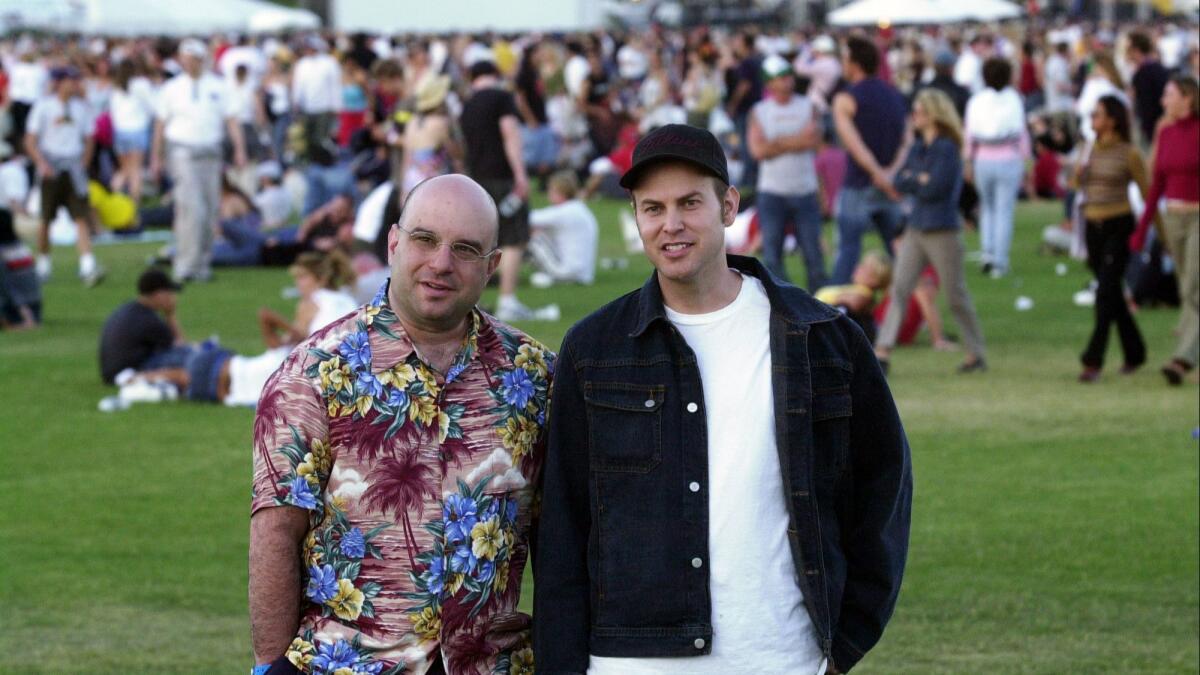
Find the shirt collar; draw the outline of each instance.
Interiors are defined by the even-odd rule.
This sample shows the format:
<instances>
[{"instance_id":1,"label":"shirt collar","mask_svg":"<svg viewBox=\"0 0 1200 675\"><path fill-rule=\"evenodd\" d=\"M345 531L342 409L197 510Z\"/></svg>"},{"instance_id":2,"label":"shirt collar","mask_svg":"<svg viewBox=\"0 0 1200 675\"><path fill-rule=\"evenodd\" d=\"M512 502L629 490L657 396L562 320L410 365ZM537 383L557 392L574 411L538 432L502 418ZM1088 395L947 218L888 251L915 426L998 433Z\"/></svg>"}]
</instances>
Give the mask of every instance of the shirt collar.
<instances>
[{"instance_id":1,"label":"shirt collar","mask_svg":"<svg viewBox=\"0 0 1200 675\"><path fill-rule=\"evenodd\" d=\"M376 375L407 361L415 352L415 348L398 317L390 306L388 293L390 280L384 282L370 303L363 307L360 313L361 320L367 330L371 353L371 371ZM451 382L476 358L487 367L502 368L507 360L506 350L491 318L475 307L468 318L468 331L449 371L443 375Z\"/></svg>"}]
</instances>

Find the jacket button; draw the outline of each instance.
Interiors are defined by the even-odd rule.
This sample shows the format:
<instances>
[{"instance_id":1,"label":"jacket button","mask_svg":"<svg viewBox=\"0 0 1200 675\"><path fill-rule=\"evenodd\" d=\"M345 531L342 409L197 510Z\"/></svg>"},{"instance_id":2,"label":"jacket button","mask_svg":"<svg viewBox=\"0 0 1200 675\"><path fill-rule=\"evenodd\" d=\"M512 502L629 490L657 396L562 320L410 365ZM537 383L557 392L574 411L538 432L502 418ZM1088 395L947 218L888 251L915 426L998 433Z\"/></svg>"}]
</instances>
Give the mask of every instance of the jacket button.
<instances>
[{"instance_id":1,"label":"jacket button","mask_svg":"<svg viewBox=\"0 0 1200 675\"><path fill-rule=\"evenodd\" d=\"M698 405L694 402L689 402L686 407L689 413L695 413L698 409Z\"/></svg>"},{"instance_id":2,"label":"jacket button","mask_svg":"<svg viewBox=\"0 0 1200 675\"><path fill-rule=\"evenodd\" d=\"M655 406L655 401L652 399L648 399L644 402L644 406L647 408L651 408Z\"/></svg>"},{"instance_id":3,"label":"jacket button","mask_svg":"<svg viewBox=\"0 0 1200 675\"><path fill-rule=\"evenodd\" d=\"M701 568L703 564L702 558L697 557L692 559L691 564L694 568Z\"/></svg>"},{"instance_id":4,"label":"jacket button","mask_svg":"<svg viewBox=\"0 0 1200 675\"><path fill-rule=\"evenodd\" d=\"M689 490L694 493L700 491L700 484L694 480L693 482L689 483Z\"/></svg>"},{"instance_id":5,"label":"jacket button","mask_svg":"<svg viewBox=\"0 0 1200 675\"><path fill-rule=\"evenodd\" d=\"M696 649L703 649L706 645L706 641L702 638L696 638L693 644Z\"/></svg>"}]
</instances>

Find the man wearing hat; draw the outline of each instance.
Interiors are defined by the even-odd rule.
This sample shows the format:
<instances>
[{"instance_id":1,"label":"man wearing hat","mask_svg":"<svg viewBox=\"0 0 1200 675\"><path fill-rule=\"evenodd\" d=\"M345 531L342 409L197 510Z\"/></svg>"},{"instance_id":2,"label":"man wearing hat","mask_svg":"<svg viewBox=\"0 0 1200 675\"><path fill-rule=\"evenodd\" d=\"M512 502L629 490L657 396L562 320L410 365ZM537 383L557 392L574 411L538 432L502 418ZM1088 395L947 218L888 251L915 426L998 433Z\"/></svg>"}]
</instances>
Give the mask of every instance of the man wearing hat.
<instances>
[{"instance_id":1,"label":"man wearing hat","mask_svg":"<svg viewBox=\"0 0 1200 675\"><path fill-rule=\"evenodd\" d=\"M179 61L184 71L165 84L159 94L150 167L153 177L160 173L164 149L173 181L175 254L173 261L173 274L178 281L208 281L212 275L212 249L218 224L224 131L232 141L235 167L242 168L246 163L245 144L233 102L223 80L206 69L207 46L196 39L186 39L179 46Z\"/></svg>"},{"instance_id":2,"label":"man wearing hat","mask_svg":"<svg viewBox=\"0 0 1200 675\"><path fill-rule=\"evenodd\" d=\"M953 75L955 65L957 61L957 55L949 48L939 48L934 57L934 77L919 89L929 88L938 90L946 94L954 104L956 110L961 118L965 113L966 105L971 95L969 90L955 81Z\"/></svg>"},{"instance_id":3,"label":"man wearing hat","mask_svg":"<svg viewBox=\"0 0 1200 675\"><path fill-rule=\"evenodd\" d=\"M534 646L540 673L832 673L848 671L878 641L897 598L907 550L912 482L908 445L888 387L868 342L854 322L795 287L781 283L754 259L725 254L724 230L736 216L740 193L729 185L726 159L716 139L705 130L670 124L642 138L621 184L630 190L642 243L655 271L643 286L582 319L565 336L555 371L535 572Z\"/></svg>"},{"instance_id":4,"label":"man wearing hat","mask_svg":"<svg viewBox=\"0 0 1200 675\"><path fill-rule=\"evenodd\" d=\"M763 60L763 74L769 96L752 107L748 128L748 145L751 156L759 162L756 203L762 236L762 256L767 269L784 281L790 281L783 260L785 231L788 224L792 225L804 256L809 291L813 292L825 285L826 275L821 240L822 215L815 161L815 150L821 136L812 100L796 95L794 77L790 62L777 55L771 55Z\"/></svg>"},{"instance_id":5,"label":"man wearing hat","mask_svg":"<svg viewBox=\"0 0 1200 675\"><path fill-rule=\"evenodd\" d=\"M36 267L39 276L44 280L50 276L51 269L49 227L60 208L66 208L77 227L76 247L79 254L79 276L86 286L91 287L101 282L105 274L92 254L86 171L94 150L94 115L83 97L81 73L71 65L51 70L52 94L39 99L30 111L25 126L25 149L36 169L41 185L41 226L39 231Z\"/></svg>"},{"instance_id":6,"label":"man wearing hat","mask_svg":"<svg viewBox=\"0 0 1200 675\"><path fill-rule=\"evenodd\" d=\"M137 371L184 367L192 351L176 316L177 297L182 287L160 268L150 268L142 273L137 282L137 298L118 307L108 318L101 331L99 354L101 375L104 382L110 384L117 383L117 376L126 369Z\"/></svg>"}]
</instances>

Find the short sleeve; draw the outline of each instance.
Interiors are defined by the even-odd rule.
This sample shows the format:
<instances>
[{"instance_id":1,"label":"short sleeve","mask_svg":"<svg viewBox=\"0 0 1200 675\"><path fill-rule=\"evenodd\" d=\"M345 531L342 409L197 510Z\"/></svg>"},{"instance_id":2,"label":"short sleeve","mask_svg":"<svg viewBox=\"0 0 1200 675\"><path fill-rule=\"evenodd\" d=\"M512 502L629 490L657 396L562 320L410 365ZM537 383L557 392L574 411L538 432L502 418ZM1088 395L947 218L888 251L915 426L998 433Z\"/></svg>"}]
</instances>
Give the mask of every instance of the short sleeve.
<instances>
[{"instance_id":1,"label":"short sleeve","mask_svg":"<svg viewBox=\"0 0 1200 675\"><path fill-rule=\"evenodd\" d=\"M519 118L519 113L516 105L515 98L510 92L503 92L503 96L499 102L499 113L498 117L502 118L502 117L511 115Z\"/></svg>"},{"instance_id":2,"label":"short sleeve","mask_svg":"<svg viewBox=\"0 0 1200 675\"><path fill-rule=\"evenodd\" d=\"M308 360L302 351L294 351L266 383L259 401L254 424L252 514L264 508L289 505L319 513L323 510L323 498L332 462L329 440L327 411L315 383L303 370Z\"/></svg>"}]
</instances>

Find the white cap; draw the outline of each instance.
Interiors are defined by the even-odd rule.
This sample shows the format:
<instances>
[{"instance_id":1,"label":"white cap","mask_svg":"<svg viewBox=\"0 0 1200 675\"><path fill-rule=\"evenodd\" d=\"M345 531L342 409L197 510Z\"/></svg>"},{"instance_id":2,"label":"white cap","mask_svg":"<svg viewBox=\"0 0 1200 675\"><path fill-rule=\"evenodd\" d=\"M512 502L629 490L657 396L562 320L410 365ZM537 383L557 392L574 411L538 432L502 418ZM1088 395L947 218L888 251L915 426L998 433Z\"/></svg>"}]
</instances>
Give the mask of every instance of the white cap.
<instances>
[{"instance_id":1,"label":"white cap","mask_svg":"<svg viewBox=\"0 0 1200 675\"><path fill-rule=\"evenodd\" d=\"M179 43L178 53L183 56L189 56L202 59L208 57L208 49L206 45L199 40L192 38L188 38Z\"/></svg>"},{"instance_id":2,"label":"white cap","mask_svg":"<svg viewBox=\"0 0 1200 675\"><path fill-rule=\"evenodd\" d=\"M835 41L829 35L820 35L812 41L811 47L814 52L827 53L835 53L837 48Z\"/></svg>"}]
</instances>

